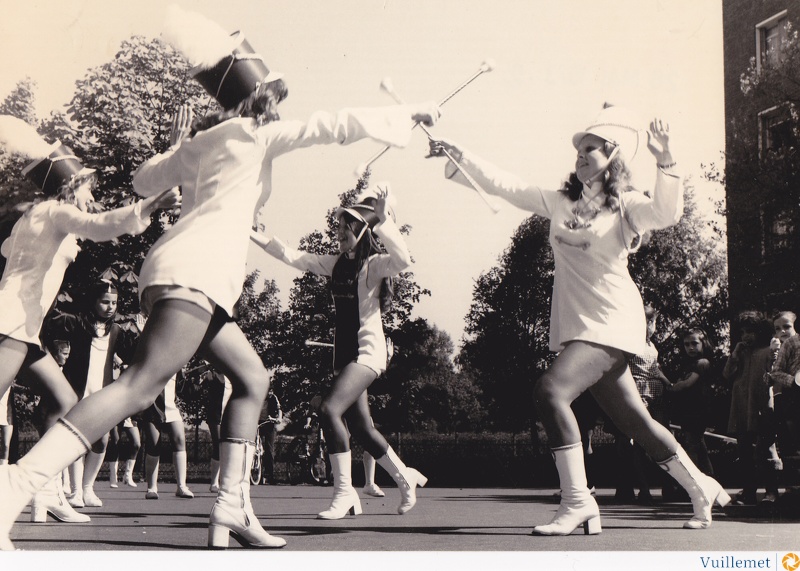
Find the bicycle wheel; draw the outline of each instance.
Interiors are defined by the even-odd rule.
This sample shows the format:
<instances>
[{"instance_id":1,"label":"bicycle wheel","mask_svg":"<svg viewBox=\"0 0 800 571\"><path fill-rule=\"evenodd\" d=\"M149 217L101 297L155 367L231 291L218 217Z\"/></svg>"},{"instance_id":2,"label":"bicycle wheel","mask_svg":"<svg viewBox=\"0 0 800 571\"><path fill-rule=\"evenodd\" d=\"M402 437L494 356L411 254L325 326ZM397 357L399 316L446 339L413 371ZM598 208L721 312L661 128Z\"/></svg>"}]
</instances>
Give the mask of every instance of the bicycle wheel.
<instances>
[{"instance_id":1,"label":"bicycle wheel","mask_svg":"<svg viewBox=\"0 0 800 571\"><path fill-rule=\"evenodd\" d=\"M324 459L318 456L312 459L309 468L310 483L319 485L325 483L327 479L327 467Z\"/></svg>"},{"instance_id":2,"label":"bicycle wheel","mask_svg":"<svg viewBox=\"0 0 800 571\"><path fill-rule=\"evenodd\" d=\"M258 449L254 455L253 461L253 465L251 470L250 479L252 485L256 485L260 484L261 480L262 472L262 456L263 452Z\"/></svg>"}]
</instances>

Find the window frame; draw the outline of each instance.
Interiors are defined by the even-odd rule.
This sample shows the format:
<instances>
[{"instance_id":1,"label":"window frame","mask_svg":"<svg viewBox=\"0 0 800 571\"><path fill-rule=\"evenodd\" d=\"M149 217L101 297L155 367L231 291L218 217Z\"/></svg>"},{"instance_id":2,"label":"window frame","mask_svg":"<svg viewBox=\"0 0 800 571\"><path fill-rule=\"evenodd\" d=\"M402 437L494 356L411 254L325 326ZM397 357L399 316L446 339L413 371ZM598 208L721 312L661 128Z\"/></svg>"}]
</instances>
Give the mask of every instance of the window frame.
<instances>
[{"instance_id":1,"label":"window frame","mask_svg":"<svg viewBox=\"0 0 800 571\"><path fill-rule=\"evenodd\" d=\"M791 130L791 112L789 108L790 103L785 102L760 111L757 116L758 120L758 144L759 160L764 160L767 152L773 147L767 147L767 136L769 129L765 127L765 121L772 118L784 119L775 124L788 122Z\"/></svg>"},{"instance_id":2,"label":"window frame","mask_svg":"<svg viewBox=\"0 0 800 571\"><path fill-rule=\"evenodd\" d=\"M788 9L785 9L755 25L756 58L756 66L757 72L761 72L765 64L766 54L766 32L778 26L783 19L788 24Z\"/></svg>"}]
</instances>

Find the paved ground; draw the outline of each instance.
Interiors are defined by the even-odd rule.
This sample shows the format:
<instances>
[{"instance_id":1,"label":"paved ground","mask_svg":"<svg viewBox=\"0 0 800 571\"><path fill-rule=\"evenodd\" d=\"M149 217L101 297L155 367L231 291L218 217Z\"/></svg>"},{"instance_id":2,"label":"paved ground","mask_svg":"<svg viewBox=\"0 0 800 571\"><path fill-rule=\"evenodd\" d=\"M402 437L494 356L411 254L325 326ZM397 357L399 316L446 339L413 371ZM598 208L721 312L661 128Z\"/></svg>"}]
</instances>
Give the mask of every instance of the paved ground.
<instances>
[{"instance_id":1,"label":"paved ground","mask_svg":"<svg viewBox=\"0 0 800 571\"><path fill-rule=\"evenodd\" d=\"M759 517L755 508L732 507L716 512L712 528L699 531L684 530L681 526L691 512L689 503L662 504L653 506L614 505L613 490L599 490L598 499L601 505L603 534L586 537L579 532L567 537L530 537L531 526L548 522L557 505L552 501L552 490L422 488L417 506L403 517L396 514L398 490L386 487L387 497L363 499L364 514L335 521L316 520L315 513L327 507L331 487L285 486L253 486L252 494L255 510L267 530L288 540L284 551L532 551L744 551L763 552L800 550L800 521ZM93 518L88 524L30 524L28 511L23 512L11 534L18 549L36 551L73 550L84 551L123 550L201 550L205 548L207 520L214 497L204 484L193 484L197 496L191 500L175 498L173 484L161 484L161 500L145 500L143 487L110 489L105 482L98 482L96 491L105 503L104 507L83 509ZM232 540L231 550L240 546Z\"/></svg>"}]
</instances>

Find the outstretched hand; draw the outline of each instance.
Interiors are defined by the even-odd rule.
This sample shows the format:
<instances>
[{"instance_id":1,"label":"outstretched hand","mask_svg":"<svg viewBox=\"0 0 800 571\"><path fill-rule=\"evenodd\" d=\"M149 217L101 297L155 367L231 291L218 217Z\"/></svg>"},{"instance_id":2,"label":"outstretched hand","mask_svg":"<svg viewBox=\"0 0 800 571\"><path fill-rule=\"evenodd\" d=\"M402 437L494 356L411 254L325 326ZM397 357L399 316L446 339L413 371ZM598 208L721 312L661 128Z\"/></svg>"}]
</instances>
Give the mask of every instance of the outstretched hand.
<instances>
[{"instance_id":1,"label":"outstretched hand","mask_svg":"<svg viewBox=\"0 0 800 571\"><path fill-rule=\"evenodd\" d=\"M446 139L429 139L429 153L425 158L437 157L450 155L452 157L459 162L462 155L462 150L453 142Z\"/></svg>"},{"instance_id":2,"label":"outstretched hand","mask_svg":"<svg viewBox=\"0 0 800 571\"><path fill-rule=\"evenodd\" d=\"M421 123L428 127L432 127L441 116L441 111L439 106L435 102L431 101L422 104L418 104L412 111L412 119L414 122Z\"/></svg>"},{"instance_id":3,"label":"outstretched hand","mask_svg":"<svg viewBox=\"0 0 800 571\"><path fill-rule=\"evenodd\" d=\"M189 135L193 119L193 112L191 108L188 104L183 104L178 109L176 113L173 117L170 135L170 145L174 146Z\"/></svg>"},{"instance_id":4,"label":"outstretched hand","mask_svg":"<svg viewBox=\"0 0 800 571\"><path fill-rule=\"evenodd\" d=\"M650 124L647 133L647 148L654 156L659 164L664 164L673 163L669 147L669 142L670 136L668 123L663 121L659 118L655 118Z\"/></svg>"}]
</instances>

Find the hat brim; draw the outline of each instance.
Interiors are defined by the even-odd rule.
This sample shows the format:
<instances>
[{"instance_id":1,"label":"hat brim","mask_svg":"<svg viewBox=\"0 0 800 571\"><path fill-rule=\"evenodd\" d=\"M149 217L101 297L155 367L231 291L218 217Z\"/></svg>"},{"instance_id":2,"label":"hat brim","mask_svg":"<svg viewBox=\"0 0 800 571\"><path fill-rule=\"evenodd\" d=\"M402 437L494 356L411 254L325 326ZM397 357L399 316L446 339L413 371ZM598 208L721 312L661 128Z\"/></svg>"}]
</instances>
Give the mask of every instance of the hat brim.
<instances>
[{"instance_id":1,"label":"hat brim","mask_svg":"<svg viewBox=\"0 0 800 571\"><path fill-rule=\"evenodd\" d=\"M573 134L572 143L575 149L578 149L581 142L586 136L593 135L619 147L626 159L631 160L634 158L638 151L640 137L638 130L613 126L599 125L590 127L586 130Z\"/></svg>"}]
</instances>

